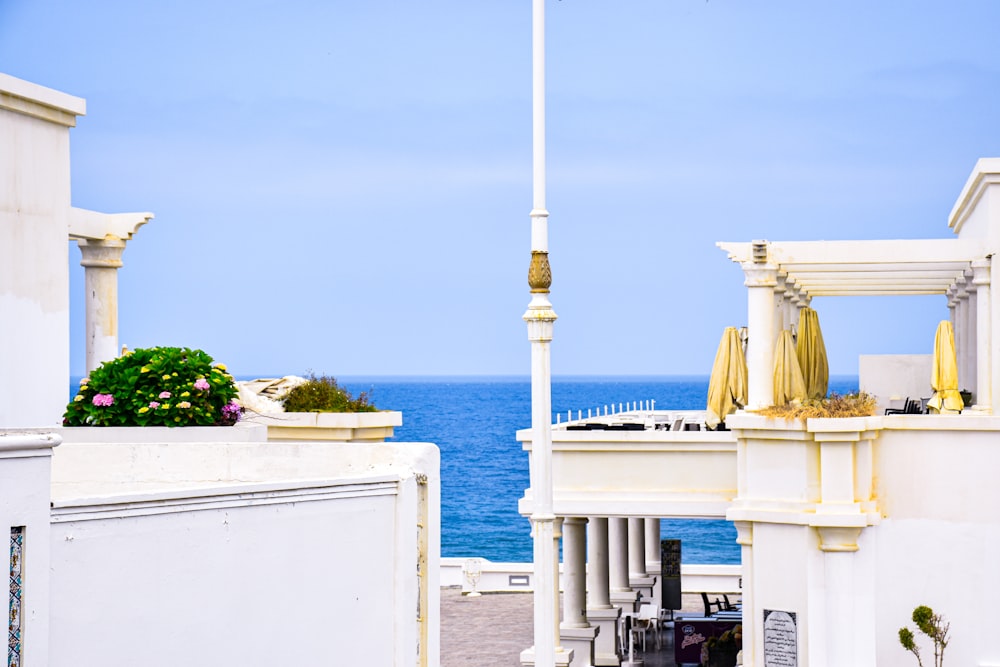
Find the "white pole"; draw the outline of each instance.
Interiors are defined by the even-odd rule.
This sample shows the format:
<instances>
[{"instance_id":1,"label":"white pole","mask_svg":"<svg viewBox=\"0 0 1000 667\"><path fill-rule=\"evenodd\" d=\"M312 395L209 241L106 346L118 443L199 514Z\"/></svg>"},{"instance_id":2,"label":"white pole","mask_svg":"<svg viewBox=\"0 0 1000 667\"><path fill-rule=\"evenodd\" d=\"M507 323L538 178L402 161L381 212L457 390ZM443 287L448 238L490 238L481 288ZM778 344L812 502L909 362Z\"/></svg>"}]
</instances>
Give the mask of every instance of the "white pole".
<instances>
[{"instance_id":1,"label":"white pole","mask_svg":"<svg viewBox=\"0 0 1000 667\"><path fill-rule=\"evenodd\" d=\"M532 32L533 66L533 205L531 212L531 261L529 269L529 285L532 296L523 320L527 323L531 352L532 448L531 483L534 505L531 520L533 529L534 663L536 667L555 667L558 625L556 586L556 569L555 518L553 511L551 416L551 385L550 344L556 316L548 297L552 277L548 257L547 211L545 201L545 131L544 0L533 0Z\"/></svg>"}]
</instances>

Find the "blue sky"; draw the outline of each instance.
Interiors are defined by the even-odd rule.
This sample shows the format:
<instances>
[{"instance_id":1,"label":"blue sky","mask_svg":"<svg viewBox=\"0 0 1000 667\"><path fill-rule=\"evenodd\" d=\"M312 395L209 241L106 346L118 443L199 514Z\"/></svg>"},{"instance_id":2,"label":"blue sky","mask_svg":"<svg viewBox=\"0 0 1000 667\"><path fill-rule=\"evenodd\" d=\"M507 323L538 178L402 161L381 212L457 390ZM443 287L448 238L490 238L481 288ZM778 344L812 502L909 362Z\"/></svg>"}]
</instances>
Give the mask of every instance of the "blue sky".
<instances>
[{"instance_id":1,"label":"blue sky","mask_svg":"<svg viewBox=\"0 0 1000 667\"><path fill-rule=\"evenodd\" d=\"M130 346L177 345L203 348L240 375L318 372L337 375L527 374L530 358L525 326L531 197L530 0L98 3L0 0L0 71L88 99L88 113L71 133L73 205L108 212L151 210L157 217L129 243L120 275L120 340ZM548 199L554 307L559 315L552 349L555 374L708 374L723 327L747 321L742 272L713 244L717 241L948 237L947 216L977 157L1000 155L1000 71L995 52L1000 3L988 0L807 3L772 0L566 0L548 3ZM943 297L815 299L835 373L856 374L858 354L932 352L935 324L948 315ZM82 268L72 247L72 371L83 368Z\"/></svg>"}]
</instances>

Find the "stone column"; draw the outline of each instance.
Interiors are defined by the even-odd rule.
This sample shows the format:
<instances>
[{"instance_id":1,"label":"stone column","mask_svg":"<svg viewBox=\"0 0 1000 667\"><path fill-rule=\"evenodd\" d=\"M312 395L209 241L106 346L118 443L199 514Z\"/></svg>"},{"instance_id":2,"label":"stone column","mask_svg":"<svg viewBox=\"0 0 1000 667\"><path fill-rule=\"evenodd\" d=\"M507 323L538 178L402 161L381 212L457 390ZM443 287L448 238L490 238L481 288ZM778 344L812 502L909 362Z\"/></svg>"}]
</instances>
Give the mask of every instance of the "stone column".
<instances>
[{"instance_id":1,"label":"stone column","mask_svg":"<svg viewBox=\"0 0 1000 667\"><path fill-rule=\"evenodd\" d=\"M661 531L659 518L645 518L645 560L647 576L655 578L652 594L654 601L659 605L662 601L662 583L660 557L660 537Z\"/></svg>"},{"instance_id":2,"label":"stone column","mask_svg":"<svg viewBox=\"0 0 1000 667\"><path fill-rule=\"evenodd\" d=\"M587 548L588 552L587 585L587 619L591 625L600 628L595 643L594 665L616 666L620 663L617 655L618 625L621 609L612 605L610 596L608 519L604 517L591 517L588 526Z\"/></svg>"},{"instance_id":3,"label":"stone column","mask_svg":"<svg viewBox=\"0 0 1000 667\"><path fill-rule=\"evenodd\" d=\"M639 593L642 599L652 598L652 590L655 579L647 576L645 558L645 518L633 518L628 518L628 539L629 581L631 588Z\"/></svg>"},{"instance_id":4,"label":"stone column","mask_svg":"<svg viewBox=\"0 0 1000 667\"><path fill-rule=\"evenodd\" d=\"M966 357L964 387L973 393L974 401L978 383L977 362L976 357L977 353L978 323L978 290L972 282L971 270L967 275L967 281L966 288L968 295L967 325L968 329L966 337L967 353ZM970 405L966 408L971 410L974 405Z\"/></svg>"},{"instance_id":5,"label":"stone column","mask_svg":"<svg viewBox=\"0 0 1000 667\"><path fill-rule=\"evenodd\" d=\"M560 629L560 644L565 648L572 649L574 657L571 664L575 667L589 667L594 664L595 650L595 639L599 631L599 627L592 627L588 621L586 606L586 518L568 517L563 520L563 619Z\"/></svg>"},{"instance_id":6,"label":"stone column","mask_svg":"<svg viewBox=\"0 0 1000 667\"><path fill-rule=\"evenodd\" d=\"M973 410L990 414L994 413L992 387L992 370L991 301L990 260L980 260L973 263L973 283L977 289L976 305L977 309L976 320L977 327L976 346L976 403Z\"/></svg>"},{"instance_id":7,"label":"stone column","mask_svg":"<svg viewBox=\"0 0 1000 667\"><path fill-rule=\"evenodd\" d=\"M777 271L773 265L750 262L744 262L743 267L745 275L745 284L748 289L748 332L747 355L748 381L748 409L759 409L773 405L773 393L774 349L777 333L775 329L772 314Z\"/></svg>"},{"instance_id":8,"label":"stone column","mask_svg":"<svg viewBox=\"0 0 1000 667\"><path fill-rule=\"evenodd\" d=\"M608 519L610 586L612 604L627 611L633 611L637 597L636 593L631 587L629 582L628 531L627 519L613 517Z\"/></svg>"},{"instance_id":9,"label":"stone column","mask_svg":"<svg viewBox=\"0 0 1000 667\"><path fill-rule=\"evenodd\" d=\"M968 377L966 373L969 354L969 330L970 326L969 313L970 309L969 296L964 278L959 278L956 282L955 298L956 302L954 327L956 350L956 369L958 373L958 390L966 389L968 385Z\"/></svg>"},{"instance_id":10,"label":"stone column","mask_svg":"<svg viewBox=\"0 0 1000 667\"><path fill-rule=\"evenodd\" d=\"M785 298L786 290L786 275L778 275L776 278L776 285L774 289L774 304L775 330L780 331L787 327L789 305L789 301Z\"/></svg>"},{"instance_id":11,"label":"stone column","mask_svg":"<svg viewBox=\"0 0 1000 667\"><path fill-rule=\"evenodd\" d=\"M750 666L759 664L755 659L755 637L761 630L754 615L756 608L754 604L753 531L754 522L746 521L733 522L737 531L737 542L741 548L741 560L742 574L740 578L742 606L747 612L743 625L742 664Z\"/></svg>"},{"instance_id":12,"label":"stone column","mask_svg":"<svg viewBox=\"0 0 1000 667\"><path fill-rule=\"evenodd\" d=\"M115 358L119 355L118 338L118 270L122 265L121 257L127 242L123 240L113 238L105 240L79 239L77 242L82 254L81 264L85 269L85 288L86 372L90 372L104 362Z\"/></svg>"}]
</instances>

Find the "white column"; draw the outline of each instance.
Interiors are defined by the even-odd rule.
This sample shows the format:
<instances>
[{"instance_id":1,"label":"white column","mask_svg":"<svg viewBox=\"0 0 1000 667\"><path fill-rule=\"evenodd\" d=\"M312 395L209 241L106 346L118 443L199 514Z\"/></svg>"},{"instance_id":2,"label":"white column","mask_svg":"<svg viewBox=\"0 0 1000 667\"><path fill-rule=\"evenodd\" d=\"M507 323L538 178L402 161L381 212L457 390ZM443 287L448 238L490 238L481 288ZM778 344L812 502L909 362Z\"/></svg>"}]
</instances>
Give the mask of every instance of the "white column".
<instances>
[{"instance_id":1,"label":"white column","mask_svg":"<svg viewBox=\"0 0 1000 667\"><path fill-rule=\"evenodd\" d=\"M610 579L610 587L612 592L630 592L628 565L628 534L627 519L623 518L613 517L608 519L609 557Z\"/></svg>"},{"instance_id":2,"label":"white column","mask_svg":"<svg viewBox=\"0 0 1000 667\"><path fill-rule=\"evenodd\" d=\"M587 548L588 552L587 583L587 617L590 624L601 629L595 638L594 651L594 665L618 666L620 662L617 655L618 635L618 621L622 609L613 606L610 598L608 521L607 517L591 517L588 524Z\"/></svg>"},{"instance_id":3,"label":"white column","mask_svg":"<svg viewBox=\"0 0 1000 667\"><path fill-rule=\"evenodd\" d=\"M645 518L645 563L647 576L654 578L652 597L657 604L662 603L662 582L660 556L660 537L661 531L659 518Z\"/></svg>"},{"instance_id":4,"label":"white column","mask_svg":"<svg viewBox=\"0 0 1000 667\"><path fill-rule=\"evenodd\" d=\"M82 255L81 264L85 269L85 319L86 341L86 372L90 372L104 362L115 358L119 355L118 338L118 270L122 265L121 258L126 244L125 240L112 238L104 240L82 239L77 240Z\"/></svg>"},{"instance_id":5,"label":"white column","mask_svg":"<svg viewBox=\"0 0 1000 667\"><path fill-rule=\"evenodd\" d=\"M977 309L976 322L977 326L976 345L976 404L973 409L980 412L994 413L992 386L993 363L991 329L991 301L990 260L981 260L973 263L973 279L977 292L976 303Z\"/></svg>"},{"instance_id":6,"label":"white column","mask_svg":"<svg viewBox=\"0 0 1000 667\"><path fill-rule=\"evenodd\" d=\"M574 656L571 667L592 667L595 656L595 639L599 632L599 628L591 626L588 620L586 605L586 518L571 517L563 519L563 619L560 629L560 646L573 650Z\"/></svg>"},{"instance_id":7,"label":"white column","mask_svg":"<svg viewBox=\"0 0 1000 667\"><path fill-rule=\"evenodd\" d=\"M966 288L966 282L964 278L959 278L956 282L955 298L956 302L954 327L956 348L956 358L959 384L958 389L963 390L968 387L968 379L966 373L969 350L969 300Z\"/></svg>"},{"instance_id":8,"label":"white column","mask_svg":"<svg viewBox=\"0 0 1000 667\"><path fill-rule=\"evenodd\" d=\"M633 518L628 518L628 548L629 574L630 578L635 577L646 577L645 556L645 526L643 518Z\"/></svg>"},{"instance_id":9,"label":"white column","mask_svg":"<svg viewBox=\"0 0 1000 667\"><path fill-rule=\"evenodd\" d=\"M587 583L588 601L587 605L588 609L608 609L612 607L610 600L608 521L607 517L591 517L588 526L588 537L587 542L588 558Z\"/></svg>"},{"instance_id":10,"label":"white column","mask_svg":"<svg viewBox=\"0 0 1000 667\"><path fill-rule=\"evenodd\" d=\"M658 518L645 518L645 551L646 569L647 573L652 572L659 573L660 569L660 548L661 520Z\"/></svg>"},{"instance_id":11,"label":"white column","mask_svg":"<svg viewBox=\"0 0 1000 667\"><path fill-rule=\"evenodd\" d=\"M775 322L774 326L776 331L780 331L787 327L789 301L785 298L786 286L786 276L779 274L776 278L776 285L774 289L774 314Z\"/></svg>"},{"instance_id":12,"label":"white column","mask_svg":"<svg viewBox=\"0 0 1000 667\"><path fill-rule=\"evenodd\" d=\"M748 409L759 409L773 405L773 392L774 347L777 333L775 329L772 314L777 269L772 265L747 262L742 265L745 273L745 284L748 289L748 338L747 351L748 385Z\"/></svg>"},{"instance_id":13,"label":"white column","mask_svg":"<svg viewBox=\"0 0 1000 667\"><path fill-rule=\"evenodd\" d=\"M586 616L586 530L587 518L569 517L563 520L563 627L589 627Z\"/></svg>"},{"instance_id":14,"label":"white column","mask_svg":"<svg viewBox=\"0 0 1000 667\"><path fill-rule=\"evenodd\" d=\"M758 642L758 636L762 644L762 627L758 625L754 603L754 596L753 583L754 579L753 556L753 523L748 521L737 521L733 523L737 531L737 542L741 548L741 558L742 574L740 579L742 588L742 607L746 612L743 619L743 638L742 647L743 659L742 664L748 666L759 665L755 660L755 647Z\"/></svg>"},{"instance_id":15,"label":"white column","mask_svg":"<svg viewBox=\"0 0 1000 667\"><path fill-rule=\"evenodd\" d=\"M972 282L972 272L968 271L966 289L968 294L967 327L967 350L965 370L965 389L976 393L978 382L977 365L976 361L978 330L978 290ZM973 408L970 404L969 409Z\"/></svg>"}]
</instances>

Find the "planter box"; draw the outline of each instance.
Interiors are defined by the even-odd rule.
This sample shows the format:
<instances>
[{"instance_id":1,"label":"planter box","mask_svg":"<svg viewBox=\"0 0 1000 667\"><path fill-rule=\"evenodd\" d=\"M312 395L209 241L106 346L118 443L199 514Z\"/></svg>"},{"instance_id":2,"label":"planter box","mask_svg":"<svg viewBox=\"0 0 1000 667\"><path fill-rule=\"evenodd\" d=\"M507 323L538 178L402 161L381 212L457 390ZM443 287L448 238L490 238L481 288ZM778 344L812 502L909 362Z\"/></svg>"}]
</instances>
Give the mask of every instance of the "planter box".
<instances>
[{"instance_id":1,"label":"planter box","mask_svg":"<svg viewBox=\"0 0 1000 667\"><path fill-rule=\"evenodd\" d=\"M266 425L268 440L322 440L344 442L383 442L394 435L394 427L402 425L402 413L397 411L380 411L379 412L347 413L291 412L263 414L244 416L245 420L252 423Z\"/></svg>"}]
</instances>

